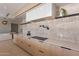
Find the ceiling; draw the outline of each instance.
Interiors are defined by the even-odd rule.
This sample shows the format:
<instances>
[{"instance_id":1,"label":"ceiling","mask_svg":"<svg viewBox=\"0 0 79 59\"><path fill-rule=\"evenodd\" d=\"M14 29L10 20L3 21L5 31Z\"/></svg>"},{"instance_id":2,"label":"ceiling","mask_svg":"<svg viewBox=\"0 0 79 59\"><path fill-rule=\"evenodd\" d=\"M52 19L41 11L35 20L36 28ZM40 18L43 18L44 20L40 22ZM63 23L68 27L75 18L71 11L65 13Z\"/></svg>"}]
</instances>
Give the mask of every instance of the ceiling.
<instances>
[{"instance_id":1,"label":"ceiling","mask_svg":"<svg viewBox=\"0 0 79 59\"><path fill-rule=\"evenodd\" d=\"M9 13L11 15L17 11L25 5L24 3L0 3L0 17L4 17Z\"/></svg>"},{"instance_id":2,"label":"ceiling","mask_svg":"<svg viewBox=\"0 0 79 59\"><path fill-rule=\"evenodd\" d=\"M3 20L6 20L10 22L19 22L23 20L21 19L20 18L24 18L24 16L25 14L23 14L18 17L16 17L16 19L15 19L15 14L16 16L19 14L18 12L20 12L20 10L24 12L25 10L22 10L25 7L26 10L27 10L35 5L33 5L38 3L0 3L0 22L2 22ZM9 16L6 15L8 14ZM16 13L18 14L16 15ZM13 17L14 17L14 18ZM19 18L19 19L18 18Z\"/></svg>"},{"instance_id":3,"label":"ceiling","mask_svg":"<svg viewBox=\"0 0 79 59\"><path fill-rule=\"evenodd\" d=\"M11 18L14 14L15 16L17 12L18 14L17 15L20 13L20 10L22 11L24 11L32 7L37 4L39 3L33 3L35 4L31 3L0 3L0 20L2 20L5 16L6 18L6 16L9 12L9 18ZM69 3L55 3L60 6L68 4ZM20 16L19 17L22 17L26 14L24 14ZM23 8L24 6L25 8L25 10L22 10ZM19 12L19 13L18 13L18 12ZM18 17L17 17L17 18L18 18Z\"/></svg>"},{"instance_id":4,"label":"ceiling","mask_svg":"<svg viewBox=\"0 0 79 59\"><path fill-rule=\"evenodd\" d=\"M29 3L0 3L0 19L1 17L6 17L6 15L9 13L9 16L15 15L16 12L23 8L22 7L24 7L26 5L27 8L29 6ZM57 5L62 6L62 5L65 5L69 3L56 3ZM30 3L32 5L32 3ZM28 9L28 8L27 9Z\"/></svg>"},{"instance_id":5,"label":"ceiling","mask_svg":"<svg viewBox=\"0 0 79 59\"><path fill-rule=\"evenodd\" d=\"M0 21L3 21L3 20L13 21L14 20L16 22L17 21L17 22L21 20L18 20L18 18L21 19L24 18L24 16L25 14L20 15L18 17L15 16L18 15L21 12L21 13L24 12L26 10L30 9L32 7L38 3L0 3ZM22 10L23 8L25 8L25 10ZM8 13L8 16L7 16ZM16 13L18 13L16 14ZM15 19L15 18L17 18ZM22 12L21 11L22 11ZM17 19L17 20L16 19ZM16 21L15 20L16 20Z\"/></svg>"}]
</instances>

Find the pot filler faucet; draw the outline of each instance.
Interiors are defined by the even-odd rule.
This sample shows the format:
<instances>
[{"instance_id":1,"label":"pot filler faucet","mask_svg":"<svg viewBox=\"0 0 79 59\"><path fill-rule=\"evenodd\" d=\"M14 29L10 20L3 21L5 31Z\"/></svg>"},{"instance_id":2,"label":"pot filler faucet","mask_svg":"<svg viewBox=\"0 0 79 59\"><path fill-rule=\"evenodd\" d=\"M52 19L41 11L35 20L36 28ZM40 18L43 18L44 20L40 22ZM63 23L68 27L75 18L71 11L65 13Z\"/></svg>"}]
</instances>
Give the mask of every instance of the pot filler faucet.
<instances>
[{"instance_id":1,"label":"pot filler faucet","mask_svg":"<svg viewBox=\"0 0 79 59\"><path fill-rule=\"evenodd\" d=\"M45 29L49 30L49 27L44 25L40 25L40 27L47 28Z\"/></svg>"}]
</instances>

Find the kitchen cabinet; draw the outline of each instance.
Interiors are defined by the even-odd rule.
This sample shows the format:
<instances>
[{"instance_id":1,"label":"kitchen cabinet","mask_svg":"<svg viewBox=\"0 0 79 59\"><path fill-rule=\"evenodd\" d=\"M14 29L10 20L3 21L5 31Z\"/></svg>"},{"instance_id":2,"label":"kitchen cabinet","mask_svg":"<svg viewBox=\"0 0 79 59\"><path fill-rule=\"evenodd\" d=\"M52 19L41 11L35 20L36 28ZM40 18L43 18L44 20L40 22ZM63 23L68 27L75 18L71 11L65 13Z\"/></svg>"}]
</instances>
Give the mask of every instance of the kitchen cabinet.
<instances>
[{"instance_id":1,"label":"kitchen cabinet","mask_svg":"<svg viewBox=\"0 0 79 59\"><path fill-rule=\"evenodd\" d=\"M67 56L79 56L79 51L72 50L66 49L64 49L64 54L62 55Z\"/></svg>"},{"instance_id":2,"label":"kitchen cabinet","mask_svg":"<svg viewBox=\"0 0 79 59\"><path fill-rule=\"evenodd\" d=\"M54 56L62 56L63 54L63 50L64 52L63 48L62 48L59 46L51 44L51 55Z\"/></svg>"},{"instance_id":3,"label":"kitchen cabinet","mask_svg":"<svg viewBox=\"0 0 79 59\"><path fill-rule=\"evenodd\" d=\"M32 55L39 55L37 54L38 50L38 47L36 47L40 45L36 44L34 43L36 42L29 40L31 39L27 39L25 42L26 45L25 48L26 46L25 50L27 51Z\"/></svg>"},{"instance_id":4,"label":"kitchen cabinet","mask_svg":"<svg viewBox=\"0 0 79 59\"><path fill-rule=\"evenodd\" d=\"M33 41L32 39L28 39L16 38L15 41L16 44L28 52L33 55L38 55L36 56L44 55L42 56L47 55L51 55L50 46L46 44L42 43L40 43L37 41Z\"/></svg>"},{"instance_id":5,"label":"kitchen cabinet","mask_svg":"<svg viewBox=\"0 0 79 59\"><path fill-rule=\"evenodd\" d=\"M15 40L14 38L14 43L15 43L21 47L23 47L24 42L25 41L21 39L23 38L18 38L18 36Z\"/></svg>"},{"instance_id":6,"label":"kitchen cabinet","mask_svg":"<svg viewBox=\"0 0 79 59\"><path fill-rule=\"evenodd\" d=\"M38 43L40 44L36 47L39 48L37 50L37 54L36 55L49 56L51 55L51 50L50 45L43 43Z\"/></svg>"},{"instance_id":7,"label":"kitchen cabinet","mask_svg":"<svg viewBox=\"0 0 79 59\"><path fill-rule=\"evenodd\" d=\"M63 47L55 47L56 51L55 54L59 56L79 56L79 51L76 51L69 48Z\"/></svg>"},{"instance_id":8,"label":"kitchen cabinet","mask_svg":"<svg viewBox=\"0 0 79 59\"><path fill-rule=\"evenodd\" d=\"M79 51L74 50L66 47L63 47L55 45L52 44L51 47L51 55L54 56L79 56Z\"/></svg>"},{"instance_id":9,"label":"kitchen cabinet","mask_svg":"<svg viewBox=\"0 0 79 59\"><path fill-rule=\"evenodd\" d=\"M25 41L29 42L30 48L29 47L27 51L30 52L30 54L38 56L43 55L41 56L45 56L48 55L46 56L51 55L50 52L51 54L50 50L50 46L41 42L35 41L31 39L29 39ZM27 42L26 44L28 45ZM29 51L29 50L30 50L31 51Z\"/></svg>"},{"instance_id":10,"label":"kitchen cabinet","mask_svg":"<svg viewBox=\"0 0 79 59\"><path fill-rule=\"evenodd\" d=\"M22 37L16 37L16 39L14 39L14 41L18 46L22 48L26 51L30 53L31 55L40 56L79 56L79 51L73 50L69 48L65 47L58 46L53 44L48 44L44 42L40 42L33 39L25 39L27 38L23 39Z\"/></svg>"}]
</instances>

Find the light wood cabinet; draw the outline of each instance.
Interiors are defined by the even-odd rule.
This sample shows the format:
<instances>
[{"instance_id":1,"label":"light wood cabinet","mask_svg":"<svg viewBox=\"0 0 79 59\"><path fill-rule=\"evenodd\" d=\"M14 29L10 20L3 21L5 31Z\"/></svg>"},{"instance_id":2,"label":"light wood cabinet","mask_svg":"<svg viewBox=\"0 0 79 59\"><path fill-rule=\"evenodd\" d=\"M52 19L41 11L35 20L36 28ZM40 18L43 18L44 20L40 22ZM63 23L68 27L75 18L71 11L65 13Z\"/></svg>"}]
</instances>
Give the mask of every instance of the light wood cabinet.
<instances>
[{"instance_id":1,"label":"light wood cabinet","mask_svg":"<svg viewBox=\"0 0 79 59\"><path fill-rule=\"evenodd\" d=\"M79 56L79 51L76 51L69 48L63 47L58 47L60 48L56 47L56 55L61 56Z\"/></svg>"},{"instance_id":2,"label":"light wood cabinet","mask_svg":"<svg viewBox=\"0 0 79 59\"><path fill-rule=\"evenodd\" d=\"M37 46L34 44L36 43L31 42L28 38L25 42L25 50L27 51L32 55L36 55L38 47L37 49Z\"/></svg>"},{"instance_id":3,"label":"light wood cabinet","mask_svg":"<svg viewBox=\"0 0 79 59\"><path fill-rule=\"evenodd\" d=\"M38 56L46 56L51 55L50 48L50 46L49 45L38 42L37 41L35 42L32 40L28 39L27 41L26 39L27 43L25 44L29 45L29 47L25 49L29 49L27 51L33 55ZM30 44L27 44L28 43Z\"/></svg>"},{"instance_id":4,"label":"light wood cabinet","mask_svg":"<svg viewBox=\"0 0 79 59\"><path fill-rule=\"evenodd\" d=\"M76 51L69 48L57 46L56 45L52 45L51 50L52 54L50 55L55 56L79 56L79 51Z\"/></svg>"},{"instance_id":5,"label":"light wood cabinet","mask_svg":"<svg viewBox=\"0 0 79 59\"><path fill-rule=\"evenodd\" d=\"M38 42L31 39L23 39L19 37L16 37L16 39L14 39L14 42L19 46L28 52L32 55L39 56L79 56L79 51L76 51L68 48L55 45L51 44L49 44L42 42Z\"/></svg>"},{"instance_id":6,"label":"light wood cabinet","mask_svg":"<svg viewBox=\"0 0 79 59\"><path fill-rule=\"evenodd\" d=\"M59 46L55 45L51 45L51 55L54 56L62 56L63 54L63 48L62 48Z\"/></svg>"},{"instance_id":7,"label":"light wood cabinet","mask_svg":"<svg viewBox=\"0 0 79 59\"><path fill-rule=\"evenodd\" d=\"M36 55L49 56L51 55L51 50L50 45L44 43L40 43L37 47L37 54Z\"/></svg>"},{"instance_id":8,"label":"light wood cabinet","mask_svg":"<svg viewBox=\"0 0 79 59\"><path fill-rule=\"evenodd\" d=\"M62 55L67 56L79 56L79 51L70 50L66 49L64 49L64 54Z\"/></svg>"},{"instance_id":9,"label":"light wood cabinet","mask_svg":"<svg viewBox=\"0 0 79 59\"><path fill-rule=\"evenodd\" d=\"M51 55L50 46L46 44L41 43L37 43L32 40L28 39L16 38L15 41L16 44L31 54L34 55L38 56L42 55L45 56L43 55L47 56L45 55Z\"/></svg>"}]
</instances>

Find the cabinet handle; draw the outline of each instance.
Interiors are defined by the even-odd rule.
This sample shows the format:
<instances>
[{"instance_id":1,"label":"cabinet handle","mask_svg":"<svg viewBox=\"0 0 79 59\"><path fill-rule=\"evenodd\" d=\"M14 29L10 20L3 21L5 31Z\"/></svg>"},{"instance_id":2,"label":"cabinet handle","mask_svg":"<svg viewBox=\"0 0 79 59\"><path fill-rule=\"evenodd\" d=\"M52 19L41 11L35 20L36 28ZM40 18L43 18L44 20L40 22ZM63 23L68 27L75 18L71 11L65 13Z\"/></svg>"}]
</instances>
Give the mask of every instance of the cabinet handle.
<instances>
[{"instance_id":1,"label":"cabinet handle","mask_svg":"<svg viewBox=\"0 0 79 59\"><path fill-rule=\"evenodd\" d=\"M30 47L31 47L31 45L27 45Z\"/></svg>"},{"instance_id":2,"label":"cabinet handle","mask_svg":"<svg viewBox=\"0 0 79 59\"><path fill-rule=\"evenodd\" d=\"M72 49L64 47L60 47L68 50L72 50Z\"/></svg>"},{"instance_id":3,"label":"cabinet handle","mask_svg":"<svg viewBox=\"0 0 79 59\"><path fill-rule=\"evenodd\" d=\"M23 41L20 42L23 43Z\"/></svg>"},{"instance_id":4,"label":"cabinet handle","mask_svg":"<svg viewBox=\"0 0 79 59\"><path fill-rule=\"evenodd\" d=\"M39 52L44 53L42 50L39 50Z\"/></svg>"}]
</instances>

